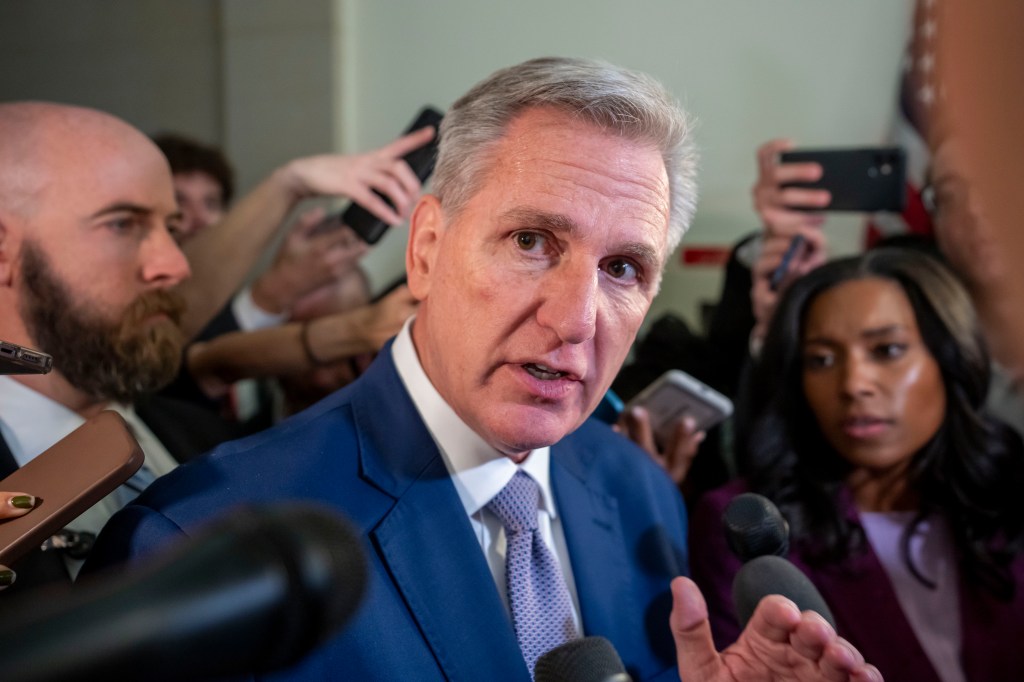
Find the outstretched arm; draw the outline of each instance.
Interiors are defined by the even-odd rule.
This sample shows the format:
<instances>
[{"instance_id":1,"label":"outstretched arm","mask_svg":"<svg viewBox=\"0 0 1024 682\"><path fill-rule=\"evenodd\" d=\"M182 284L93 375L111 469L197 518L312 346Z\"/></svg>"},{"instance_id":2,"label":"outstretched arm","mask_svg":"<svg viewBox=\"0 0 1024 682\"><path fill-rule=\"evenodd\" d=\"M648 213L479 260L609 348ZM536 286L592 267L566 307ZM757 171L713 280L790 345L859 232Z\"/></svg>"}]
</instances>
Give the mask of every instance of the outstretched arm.
<instances>
[{"instance_id":1,"label":"outstretched arm","mask_svg":"<svg viewBox=\"0 0 1024 682\"><path fill-rule=\"evenodd\" d=\"M420 189L420 182L401 156L429 142L434 133L433 128L425 128L404 136L381 148L362 155L319 155L293 160L275 171L236 204L220 223L192 238L183 248L191 266L192 277L177 287L188 303L182 323L187 338L193 338L232 296L267 245L289 210L302 199L315 196L347 196L390 224L400 223L412 207ZM374 192L374 188L390 198L397 209L392 209Z\"/></svg>"}]
</instances>

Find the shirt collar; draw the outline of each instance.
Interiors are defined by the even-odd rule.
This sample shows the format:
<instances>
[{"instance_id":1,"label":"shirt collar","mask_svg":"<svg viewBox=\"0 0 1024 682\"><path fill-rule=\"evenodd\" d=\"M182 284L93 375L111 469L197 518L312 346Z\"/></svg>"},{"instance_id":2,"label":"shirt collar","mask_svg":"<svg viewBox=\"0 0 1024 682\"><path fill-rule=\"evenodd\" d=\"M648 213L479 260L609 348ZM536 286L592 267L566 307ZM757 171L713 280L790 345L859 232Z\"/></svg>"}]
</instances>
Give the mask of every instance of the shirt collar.
<instances>
[{"instance_id":1,"label":"shirt collar","mask_svg":"<svg viewBox=\"0 0 1024 682\"><path fill-rule=\"evenodd\" d=\"M17 464L23 466L84 423L85 419L67 407L7 376L0 376L0 430Z\"/></svg>"},{"instance_id":2,"label":"shirt collar","mask_svg":"<svg viewBox=\"0 0 1024 682\"><path fill-rule=\"evenodd\" d=\"M511 480L517 470L522 469L535 480L541 491L541 508L555 519L556 513L550 482L550 448L546 447L532 450L519 466L490 445L467 425L461 419L437 391L423 369L411 336L411 327L415 318L409 318L390 348L398 374L441 453L467 515L474 516Z\"/></svg>"}]
</instances>

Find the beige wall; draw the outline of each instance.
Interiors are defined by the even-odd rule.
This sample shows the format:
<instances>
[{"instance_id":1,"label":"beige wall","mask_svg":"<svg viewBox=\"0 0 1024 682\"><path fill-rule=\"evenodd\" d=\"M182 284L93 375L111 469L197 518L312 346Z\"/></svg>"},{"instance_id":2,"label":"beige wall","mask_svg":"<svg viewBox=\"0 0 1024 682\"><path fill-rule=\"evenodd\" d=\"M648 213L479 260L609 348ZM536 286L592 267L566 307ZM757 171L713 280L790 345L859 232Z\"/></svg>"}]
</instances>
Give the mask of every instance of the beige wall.
<instances>
[{"instance_id":1,"label":"beige wall","mask_svg":"<svg viewBox=\"0 0 1024 682\"><path fill-rule=\"evenodd\" d=\"M337 0L347 36L345 139L359 149L381 143L402 129L422 102L444 106L493 69L531 57L551 54L599 57L650 73L662 80L699 119L698 140L702 152L701 197L694 227L684 243L728 244L756 226L748 196L754 177L753 152L762 140L788 134L809 145L875 144L883 138L894 103L895 85L910 8L901 0L770 0L641 0L630 3L613 0L518 0L514 3L482 0ZM652 313L673 308L695 323L700 300L717 300L721 273L715 269L682 267L676 259L667 270L662 292ZM860 232L858 219L834 220L828 231L839 252L857 248ZM403 231L390 235L374 256L383 271L399 271Z\"/></svg>"},{"instance_id":2,"label":"beige wall","mask_svg":"<svg viewBox=\"0 0 1024 682\"><path fill-rule=\"evenodd\" d=\"M145 130L176 129L223 145L238 167L242 189L294 155L330 150L361 151L391 140L424 102L443 106L494 69L535 55L556 54L600 57L649 72L663 80L699 119L698 139L702 152L701 201L688 244L728 244L756 225L747 194L754 177L753 150L771 136L789 135L808 145L872 144L883 138L890 116L910 6L904 0L771 0L640 0L631 4L615 0L303 0L1 0L0 19L0 99L44 98L92 105L117 113ZM695 322L700 301L716 299L721 275L714 269L684 267L672 261L654 312L672 308ZM368 259L377 285L401 273L405 229L394 230ZM856 219L834 221L829 233L838 251L855 249L860 234Z\"/></svg>"}]
</instances>

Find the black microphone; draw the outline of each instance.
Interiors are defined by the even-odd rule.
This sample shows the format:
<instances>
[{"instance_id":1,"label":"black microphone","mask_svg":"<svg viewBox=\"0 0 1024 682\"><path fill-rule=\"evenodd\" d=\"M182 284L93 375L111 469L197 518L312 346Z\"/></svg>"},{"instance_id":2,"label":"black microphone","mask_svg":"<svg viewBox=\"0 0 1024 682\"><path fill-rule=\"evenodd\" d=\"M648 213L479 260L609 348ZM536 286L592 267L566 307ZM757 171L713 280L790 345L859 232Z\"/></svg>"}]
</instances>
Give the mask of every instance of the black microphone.
<instances>
[{"instance_id":1,"label":"black microphone","mask_svg":"<svg viewBox=\"0 0 1024 682\"><path fill-rule=\"evenodd\" d=\"M359 605L367 579L367 564L358 539L347 523L325 507L292 503L263 508L241 508L143 569L77 586L68 596L50 597L45 590L29 593L6 605L8 617L0 632L0 669L5 679L32 682L50 680L139 679L156 680L193 679L265 672L294 663L347 622Z\"/></svg>"},{"instance_id":2,"label":"black microphone","mask_svg":"<svg viewBox=\"0 0 1024 682\"><path fill-rule=\"evenodd\" d=\"M623 663L610 641L601 636L591 636L573 640L544 653L537 661L534 672L535 682L632 682L631 677L626 673Z\"/></svg>"},{"instance_id":3,"label":"black microphone","mask_svg":"<svg viewBox=\"0 0 1024 682\"><path fill-rule=\"evenodd\" d=\"M751 493L744 493L735 497L726 508L723 514L723 522L729 547L738 558L744 562L762 555L770 555L785 556L789 549L789 531L788 524L774 503L762 495Z\"/></svg>"},{"instance_id":4,"label":"black microphone","mask_svg":"<svg viewBox=\"0 0 1024 682\"><path fill-rule=\"evenodd\" d=\"M733 581L733 601L740 624L744 627L763 597L773 594L785 596L795 603L801 611L812 610L819 614L835 629L835 620L824 599L810 580L793 564L781 556L789 552L788 525L775 505L765 497L752 493L745 493L736 497L724 511L723 520L729 544L736 555L744 562Z\"/></svg>"}]
</instances>

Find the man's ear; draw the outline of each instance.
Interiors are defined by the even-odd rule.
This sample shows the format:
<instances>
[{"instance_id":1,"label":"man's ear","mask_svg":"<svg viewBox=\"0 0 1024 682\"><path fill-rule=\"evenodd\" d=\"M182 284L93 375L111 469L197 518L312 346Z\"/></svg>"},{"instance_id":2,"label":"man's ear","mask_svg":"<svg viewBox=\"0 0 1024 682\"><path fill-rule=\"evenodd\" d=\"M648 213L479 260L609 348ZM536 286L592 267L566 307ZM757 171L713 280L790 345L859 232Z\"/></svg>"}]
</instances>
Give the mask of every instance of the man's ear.
<instances>
[{"instance_id":1,"label":"man's ear","mask_svg":"<svg viewBox=\"0 0 1024 682\"><path fill-rule=\"evenodd\" d=\"M445 217L439 201L436 196L428 194L421 197L411 217L409 237L406 254L406 269L410 291L416 299L422 301L427 297L430 287L431 278L434 272L434 265L445 224Z\"/></svg>"}]
</instances>

